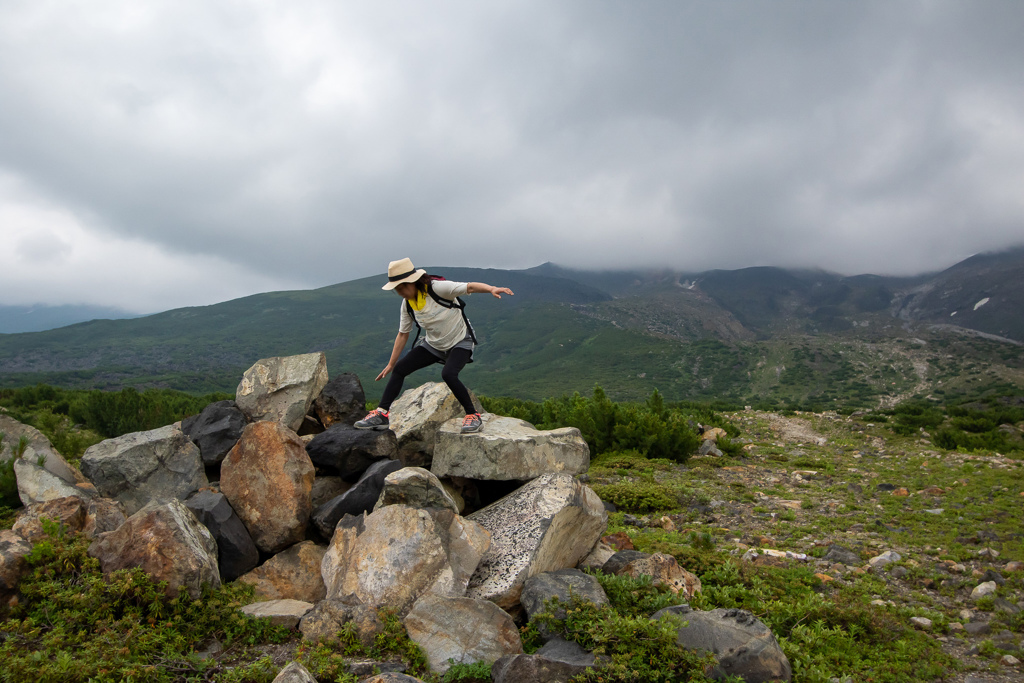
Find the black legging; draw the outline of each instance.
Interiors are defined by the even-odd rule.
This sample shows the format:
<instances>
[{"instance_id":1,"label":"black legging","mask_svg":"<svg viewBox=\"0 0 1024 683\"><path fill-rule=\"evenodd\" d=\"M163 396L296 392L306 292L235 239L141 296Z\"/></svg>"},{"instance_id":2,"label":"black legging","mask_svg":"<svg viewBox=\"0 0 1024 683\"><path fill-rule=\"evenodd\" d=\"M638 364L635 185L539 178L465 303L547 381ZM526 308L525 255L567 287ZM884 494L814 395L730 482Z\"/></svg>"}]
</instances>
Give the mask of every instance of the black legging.
<instances>
[{"instance_id":1,"label":"black legging","mask_svg":"<svg viewBox=\"0 0 1024 683\"><path fill-rule=\"evenodd\" d=\"M378 406L385 410L389 410L393 402L401 392L405 377L416 371L438 362L438 358L421 344L412 349L396 363ZM459 374L472 357L472 351L462 348L455 348L450 351L441 373L441 377L468 414L476 412L468 390L459 378Z\"/></svg>"}]
</instances>

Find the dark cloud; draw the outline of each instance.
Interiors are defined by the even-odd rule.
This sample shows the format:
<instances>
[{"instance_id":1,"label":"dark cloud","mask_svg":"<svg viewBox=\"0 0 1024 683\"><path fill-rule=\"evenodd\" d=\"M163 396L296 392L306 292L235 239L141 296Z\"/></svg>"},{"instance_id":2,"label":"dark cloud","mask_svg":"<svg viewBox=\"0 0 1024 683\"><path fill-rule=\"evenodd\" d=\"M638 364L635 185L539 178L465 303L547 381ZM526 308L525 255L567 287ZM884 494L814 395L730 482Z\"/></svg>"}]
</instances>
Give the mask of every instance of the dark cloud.
<instances>
[{"instance_id":1,"label":"dark cloud","mask_svg":"<svg viewBox=\"0 0 1024 683\"><path fill-rule=\"evenodd\" d=\"M25 235L46 229L61 249L63 284L34 282L44 272L21 261L0 277L9 304L43 290L49 303L81 301L138 308L204 303L262 288L321 285L383 271L388 259L408 255L423 263L521 268L549 260L572 266L669 266L692 270L756 265L819 266L843 272L909 273L944 267L972 253L1024 242L1024 92L1023 7L1017 2L711 3L707 2L349 3L98 2L76 7L48 0L12 1L0 6L0 216L0 235L25 246L14 258L39 259L40 238ZM109 288L91 286L98 264L108 276L141 259L160 275L111 301ZM175 289L175 271L188 268L190 283ZM105 243L118 260L102 263Z\"/></svg>"}]
</instances>

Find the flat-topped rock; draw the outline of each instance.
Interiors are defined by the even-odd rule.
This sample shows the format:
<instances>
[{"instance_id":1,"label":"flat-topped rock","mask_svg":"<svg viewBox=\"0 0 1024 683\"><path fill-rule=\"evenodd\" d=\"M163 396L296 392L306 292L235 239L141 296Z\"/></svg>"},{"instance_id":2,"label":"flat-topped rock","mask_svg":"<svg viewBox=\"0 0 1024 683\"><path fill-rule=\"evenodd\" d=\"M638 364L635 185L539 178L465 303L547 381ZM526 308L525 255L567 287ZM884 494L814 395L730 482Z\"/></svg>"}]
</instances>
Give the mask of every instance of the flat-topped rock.
<instances>
[{"instance_id":1,"label":"flat-topped rock","mask_svg":"<svg viewBox=\"0 0 1024 683\"><path fill-rule=\"evenodd\" d=\"M253 603L242 607L241 611L250 617L269 620L272 624L291 629L295 629L303 617L314 607L313 603L289 599L280 599Z\"/></svg>"},{"instance_id":2,"label":"flat-topped rock","mask_svg":"<svg viewBox=\"0 0 1024 683\"><path fill-rule=\"evenodd\" d=\"M607 513L599 497L588 487L566 474L546 474L532 481L500 500L467 517L491 533L491 545L470 581L467 597L490 599L507 611L518 606L523 585L527 579L541 573L574 567L588 554L607 528Z\"/></svg>"},{"instance_id":3,"label":"flat-topped rock","mask_svg":"<svg viewBox=\"0 0 1024 683\"><path fill-rule=\"evenodd\" d=\"M437 477L454 476L486 480L531 480L548 473L581 474L589 469L590 457L589 448L577 428L569 427L552 430L538 430L524 420L489 414L482 415L482 427L477 433L461 434L461 418L446 421L438 430L431 470Z\"/></svg>"},{"instance_id":4,"label":"flat-topped rock","mask_svg":"<svg viewBox=\"0 0 1024 683\"><path fill-rule=\"evenodd\" d=\"M325 598L326 590L321 573L321 564L327 548L310 541L303 541L275 555L263 564L238 578L238 581L254 585L256 597L263 600L294 599L316 604Z\"/></svg>"},{"instance_id":5,"label":"flat-topped rock","mask_svg":"<svg viewBox=\"0 0 1024 683\"><path fill-rule=\"evenodd\" d=\"M208 484L199 449L179 428L172 425L152 430L132 433L104 441L89 448L81 460L82 471L103 497L112 498L122 503L130 516L152 501L183 500Z\"/></svg>"},{"instance_id":6,"label":"flat-topped rock","mask_svg":"<svg viewBox=\"0 0 1024 683\"><path fill-rule=\"evenodd\" d=\"M266 421L279 422L293 430L298 430L314 401L328 381L326 358L322 352L284 357L274 357L259 360L245 372L237 388L235 401L238 407L251 422Z\"/></svg>"}]
</instances>

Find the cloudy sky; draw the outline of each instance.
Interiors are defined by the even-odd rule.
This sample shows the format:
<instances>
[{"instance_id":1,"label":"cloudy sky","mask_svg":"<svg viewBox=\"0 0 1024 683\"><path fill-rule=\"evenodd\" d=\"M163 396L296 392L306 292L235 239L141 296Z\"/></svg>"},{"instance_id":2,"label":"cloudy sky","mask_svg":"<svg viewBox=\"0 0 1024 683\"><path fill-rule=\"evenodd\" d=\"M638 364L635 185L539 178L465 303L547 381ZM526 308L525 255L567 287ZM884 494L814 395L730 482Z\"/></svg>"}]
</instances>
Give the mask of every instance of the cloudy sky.
<instances>
[{"instance_id":1,"label":"cloudy sky","mask_svg":"<svg viewBox=\"0 0 1024 683\"><path fill-rule=\"evenodd\" d=\"M1024 4L1018 0L832 2L520 0L379 2L194 0L3 0L0 14L0 304L91 303L147 312L216 302L261 291L321 286L385 271L388 260L408 256L423 264L520 268L551 261L572 267L665 267L688 270L766 265L820 267L843 273L908 274L945 267L973 253L1024 243Z\"/></svg>"}]
</instances>

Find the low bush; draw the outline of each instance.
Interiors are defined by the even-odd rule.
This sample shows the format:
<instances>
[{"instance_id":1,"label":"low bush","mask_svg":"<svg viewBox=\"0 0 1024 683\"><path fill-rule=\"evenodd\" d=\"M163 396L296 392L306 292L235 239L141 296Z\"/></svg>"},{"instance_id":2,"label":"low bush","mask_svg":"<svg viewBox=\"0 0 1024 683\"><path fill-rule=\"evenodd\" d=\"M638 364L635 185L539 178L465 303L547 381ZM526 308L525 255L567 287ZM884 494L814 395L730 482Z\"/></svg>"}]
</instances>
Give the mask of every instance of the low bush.
<instances>
[{"instance_id":1,"label":"low bush","mask_svg":"<svg viewBox=\"0 0 1024 683\"><path fill-rule=\"evenodd\" d=\"M674 490L668 486L654 483L642 482L601 485L595 485L593 489L603 501L612 502L619 510L640 513L674 510L680 506Z\"/></svg>"}]
</instances>

